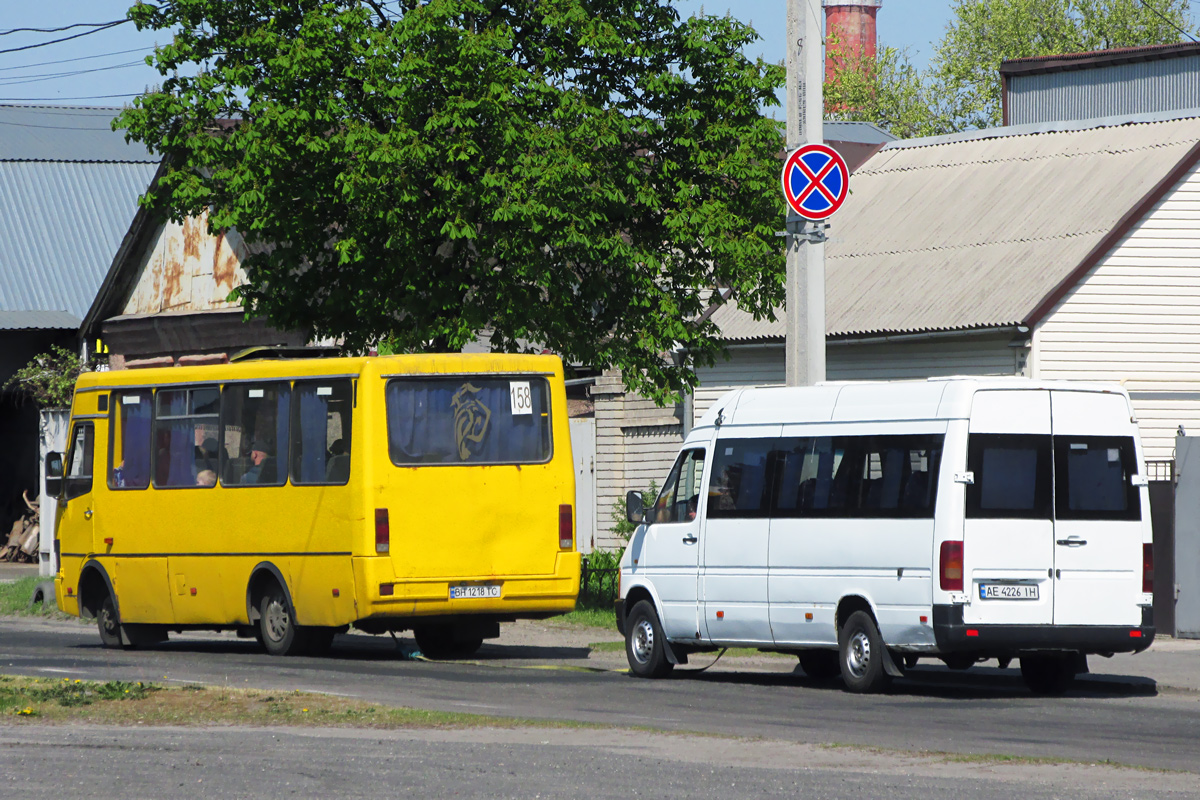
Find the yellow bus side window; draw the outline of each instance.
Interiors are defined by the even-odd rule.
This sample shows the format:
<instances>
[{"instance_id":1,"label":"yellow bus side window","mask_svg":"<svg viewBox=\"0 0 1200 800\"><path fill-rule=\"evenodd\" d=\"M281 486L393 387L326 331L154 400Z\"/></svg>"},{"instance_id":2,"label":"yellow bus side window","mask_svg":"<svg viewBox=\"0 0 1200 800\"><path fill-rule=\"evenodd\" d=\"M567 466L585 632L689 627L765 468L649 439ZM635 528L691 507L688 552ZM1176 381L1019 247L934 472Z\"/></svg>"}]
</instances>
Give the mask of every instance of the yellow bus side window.
<instances>
[{"instance_id":1,"label":"yellow bus side window","mask_svg":"<svg viewBox=\"0 0 1200 800\"><path fill-rule=\"evenodd\" d=\"M204 487L214 485L217 466L217 440L219 425L220 395L218 387L213 386L179 389L160 389L156 394L154 429L154 485L158 488Z\"/></svg>"},{"instance_id":2,"label":"yellow bus side window","mask_svg":"<svg viewBox=\"0 0 1200 800\"><path fill-rule=\"evenodd\" d=\"M349 380L296 381L293 392L291 436L291 476L294 484L346 484L350 477L353 391Z\"/></svg>"},{"instance_id":3,"label":"yellow bus side window","mask_svg":"<svg viewBox=\"0 0 1200 800\"><path fill-rule=\"evenodd\" d=\"M111 489L144 489L149 485L151 470L151 394L149 390L114 391L110 414L110 456L108 484Z\"/></svg>"},{"instance_id":4,"label":"yellow bus side window","mask_svg":"<svg viewBox=\"0 0 1200 800\"><path fill-rule=\"evenodd\" d=\"M223 486L282 485L288 480L287 458L290 388L287 382L226 386L223 396L220 457L221 461L221 481Z\"/></svg>"}]
</instances>

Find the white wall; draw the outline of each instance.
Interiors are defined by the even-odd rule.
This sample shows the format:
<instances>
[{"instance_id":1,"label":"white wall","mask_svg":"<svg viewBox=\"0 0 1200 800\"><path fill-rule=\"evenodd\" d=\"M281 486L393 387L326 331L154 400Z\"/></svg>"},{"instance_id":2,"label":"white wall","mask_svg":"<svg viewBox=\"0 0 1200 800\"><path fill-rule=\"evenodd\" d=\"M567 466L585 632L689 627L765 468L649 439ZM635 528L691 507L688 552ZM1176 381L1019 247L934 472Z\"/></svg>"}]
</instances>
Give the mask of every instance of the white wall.
<instances>
[{"instance_id":1,"label":"white wall","mask_svg":"<svg viewBox=\"0 0 1200 800\"><path fill-rule=\"evenodd\" d=\"M1121 382L1130 393L1139 421L1148 459L1172 458L1176 428L1182 423L1188 431L1200 432L1200 175L1194 167L1052 311L1035 332L1032 359L1034 376L1046 379L1104 380Z\"/></svg>"},{"instance_id":2,"label":"white wall","mask_svg":"<svg viewBox=\"0 0 1200 800\"><path fill-rule=\"evenodd\" d=\"M676 407L659 408L652 402L638 396L625 394L619 371L613 371L599 377L592 388L596 425L596 518L595 545L599 550L623 546L624 542L612 533L614 504L630 490L644 491L652 480L661 485L675 459L682 437L681 409Z\"/></svg>"}]
</instances>

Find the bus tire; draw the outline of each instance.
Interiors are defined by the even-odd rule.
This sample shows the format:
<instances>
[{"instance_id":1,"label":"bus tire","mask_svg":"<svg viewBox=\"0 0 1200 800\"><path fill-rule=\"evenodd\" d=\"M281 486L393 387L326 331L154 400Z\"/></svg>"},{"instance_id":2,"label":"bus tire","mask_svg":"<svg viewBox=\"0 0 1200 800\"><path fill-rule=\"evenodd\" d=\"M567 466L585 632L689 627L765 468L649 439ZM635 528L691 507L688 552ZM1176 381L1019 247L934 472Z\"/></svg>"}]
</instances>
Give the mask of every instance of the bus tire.
<instances>
[{"instance_id":1,"label":"bus tire","mask_svg":"<svg viewBox=\"0 0 1200 800\"><path fill-rule=\"evenodd\" d=\"M884 645L875 622L869 613L860 610L851 614L839 632L839 651L840 669L845 686L849 691L857 693L873 693L882 690L887 682L887 675L884 669L883 656Z\"/></svg>"},{"instance_id":2,"label":"bus tire","mask_svg":"<svg viewBox=\"0 0 1200 800\"><path fill-rule=\"evenodd\" d=\"M106 648L122 648L122 637L120 620L116 604L111 592L106 591L96 614L97 625L102 645Z\"/></svg>"},{"instance_id":3,"label":"bus tire","mask_svg":"<svg viewBox=\"0 0 1200 800\"><path fill-rule=\"evenodd\" d=\"M669 661L666 651L667 643L657 614L651 602L647 600L642 600L635 604L626 621L626 652L632 675L645 678L663 678L672 671L674 665Z\"/></svg>"},{"instance_id":4,"label":"bus tire","mask_svg":"<svg viewBox=\"0 0 1200 800\"><path fill-rule=\"evenodd\" d=\"M263 647L268 654L280 656L298 655L304 652L307 641L305 633L295 622L290 605L282 589L276 584L272 583L265 591L260 601L260 628Z\"/></svg>"},{"instance_id":5,"label":"bus tire","mask_svg":"<svg viewBox=\"0 0 1200 800\"><path fill-rule=\"evenodd\" d=\"M456 659L469 657L478 651L483 641L482 637L466 637L456 636L453 626L447 625L428 625L415 628L413 632L416 643L422 654L433 659Z\"/></svg>"},{"instance_id":6,"label":"bus tire","mask_svg":"<svg viewBox=\"0 0 1200 800\"><path fill-rule=\"evenodd\" d=\"M1074 680L1075 670L1069 658L1050 655L1040 656L1020 656L1020 672L1025 683L1033 693L1043 695L1062 694Z\"/></svg>"},{"instance_id":7,"label":"bus tire","mask_svg":"<svg viewBox=\"0 0 1200 800\"><path fill-rule=\"evenodd\" d=\"M800 667L808 677L816 681L828 681L840 675L840 664L837 652L825 650L809 650L798 653L798 658Z\"/></svg>"}]
</instances>

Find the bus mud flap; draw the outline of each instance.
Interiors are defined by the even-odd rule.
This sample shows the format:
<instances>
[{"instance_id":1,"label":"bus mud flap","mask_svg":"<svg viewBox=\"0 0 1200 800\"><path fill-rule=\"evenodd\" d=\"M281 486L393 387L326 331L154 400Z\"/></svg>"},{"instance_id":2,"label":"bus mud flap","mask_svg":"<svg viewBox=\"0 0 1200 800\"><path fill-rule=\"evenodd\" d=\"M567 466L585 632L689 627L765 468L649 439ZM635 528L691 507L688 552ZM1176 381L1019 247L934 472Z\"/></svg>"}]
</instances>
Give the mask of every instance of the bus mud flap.
<instances>
[{"instance_id":1,"label":"bus mud flap","mask_svg":"<svg viewBox=\"0 0 1200 800\"><path fill-rule=\"evenodd\" d=\"M666 648L664 648L667 661L673 665L688 665L688 656L686 652L681 652L677 651L672 643L668 641Z\"/></svg>"},{"instance_id":2,"label":"bus mud flap","mask_svg":"<svg viewBox=\"0 0 1200 800\"><path fill-rule=\"evenodd\" d=\"M886 646L883 650L883 664L886 674L893 677L903 677L904 673L898 666L893 658L891 651Z\"/></svg>"}]
</instances>

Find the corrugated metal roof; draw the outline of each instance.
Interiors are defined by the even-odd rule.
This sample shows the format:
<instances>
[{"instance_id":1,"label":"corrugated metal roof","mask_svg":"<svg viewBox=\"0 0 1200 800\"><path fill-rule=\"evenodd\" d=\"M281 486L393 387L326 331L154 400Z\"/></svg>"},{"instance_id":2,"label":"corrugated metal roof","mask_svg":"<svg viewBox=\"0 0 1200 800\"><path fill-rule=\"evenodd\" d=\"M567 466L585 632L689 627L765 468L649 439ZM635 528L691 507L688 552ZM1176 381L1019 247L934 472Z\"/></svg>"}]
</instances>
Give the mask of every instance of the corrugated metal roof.
<instances>
[{"instance_id":1,"label":"corrugated metal roof","mask_svg":"<svg viewBox=\"0 0 1200 800\"><path fill-rule=\"evenodd\" d=\"M1139 202L1176 166L1200 139L1200 118L1189 118L1041 133L1004 129L975 132L974 138L955 137L890 143L855 172L846 205L833 217L826 248L827 330L831 335L872 335L990 327L1023 323ZM731 305L718 310L712 317L731 341L783 337L783 323L756 322Z\"/></svg>"},{"instance_id":2,"label":"corrugated metal roof","mask_svg":"<svg viewBox=\"0 0 1200 800\"><path fill-rule=\"evenodd\" d=\"M823 121L823 137L826 142L837 141L870 144L881 144L897 140L897 137L884 129L872 123L863 121Z\"/></svg>"},{"instance_id":3,"label":"corrugated metal roof","mask_svg":"<svg viewBox=\"0 0 1200 800\"><path fill-rule=\"evenodd\" d=\"M0 330L70 330L77 329L83 320L68 313L60 311L0 311Z\"/></svg>"},{"instance_id":4,"label":"corrugated metal roof","mask_svg":"<svg viewBox=\"0 0 1200 800\"><path fill-rule=\"evenodd\" d=\"M159 159L149 152L144 145L126 143L124 132L111 130L111 121L121 109L113 108L28 106L0 105L0 161L32 160L39 161L98 161L158 163Z\"/></svg>"},{"instance_id":5,"label":"corrugated metal roof","mask_svg":"<svg viewBox=\"0 0 1200 800\"><path fill-rule=\"evenodd\" d=\"M0 328L77 328L87 312L136 213L138 196L148 188L159 162L140 146L125 145L123 134L108 128L116 109L29 107L0 106L0 317Z\"/></svg>"}]
</instances>

